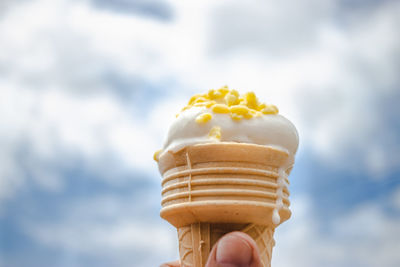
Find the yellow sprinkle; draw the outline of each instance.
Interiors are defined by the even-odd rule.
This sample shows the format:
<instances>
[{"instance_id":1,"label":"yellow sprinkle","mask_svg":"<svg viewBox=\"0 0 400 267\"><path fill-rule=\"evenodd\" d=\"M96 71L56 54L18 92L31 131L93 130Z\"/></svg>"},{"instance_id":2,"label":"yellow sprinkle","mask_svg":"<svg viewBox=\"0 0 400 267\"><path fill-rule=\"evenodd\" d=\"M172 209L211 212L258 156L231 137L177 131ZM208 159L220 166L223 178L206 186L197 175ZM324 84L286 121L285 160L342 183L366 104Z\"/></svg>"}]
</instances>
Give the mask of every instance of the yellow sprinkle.
<instances>
[{"instance_id":1,"label":"yellow sprinkle","mask_svg":"<svg viewBox=\"0 0 400 267\"><path fill-rule=\"evenodd\" d=\"M225 95L225 101L228 106L236 105L238 104L238 100L237 96L233 94L231 92Z\"/></svg>"},{"instance_id":2,"label":"yellow sprinkle","mask_svg":"<svg viewBox=\"0 0 400 267\"><path fill-rule=\"evenodd\" d=\"M239 95L238 91L234 90L232 90L229 92L237 97L239 97Z\"/></svg>"},{"instance_id":3,"label":"yellow sprinkle","mask_svg":"<svg viewBox=\"0 0 400 267\"><path fill-rule=\"evenodd\" d=\"M222 94L224 96L228 93L229 93L230 90L229 90L228 86L225 86L221 87L219 90L218 88L218 92Z\"/></svg>"},{"instance_id":4,"label":"yellow sprinkle","mask_svg":"<svg viewBox=\"0 0 400 267\"><path fill-rule=\"evenodd\" d=\"M250 112L253 116L254 117L258 117L262 116L262 112L251 109Z\"/></svg>"},{"instance_id":5,"label":"yellow sprinkle","mask_svg":"<svg viewBox=\"0 0 400 267\"><path fill-rule=\"evenodd\" d=\"M207 102L199 102L197 103L196 103L192 106L197 107L203 107L207 105Z\"/></svg>"},{"instance_id":6,"label":"yellow sprinkle","mask_svg":"<svg viewBox=\"0 0 400 267\"><path fill-rule=\"evenodd\" d=\"M264 103L262 103L257 106L257 111L262 111L266 106L266 104Z\"/></svg>"},{"instance_id":7,"label":"yellow sprinkle","mask_svg":"<svg viewBox=\"0 0 400 267\"><path fill-rule=\"evenodd\" d=\"M220 139L221 137L221 127L217 126L213 126L215 127L212 127L210 131L208 136L211 138L213 138Z\"/></svg>"},{"instance_id":8,"label":"yellow sprinkle","mask_svg":"<svg viewBox=\"0 0 400 267\"><path fill-rule=\"evenodd\" d=\"M274 105L267 105L262 111L263 114L277 114L279 112L277 107Z\"/></svg>"},{"instance_id":9,"label":"yellow sprinkle","mask_svg":"<svg viewBox=\"0 0 400 267\"><path fill-rule=\"evenodd\" d=\"M214 98L215 100L215 91L216 90L212 89L208 91L208 95L209 99L213 100Z\"/></svg>"},{"instance_id":10,"label":"yellow sprinkle","mask_svg":"<svg viewBox=\"0 0 400 267\"><path fill-rule=\"evenodd\" d=\"M237 90L229 90L228 86L224 86L218 89L212 89L204 94L197 94L191 97L187 105L182 110L182 112L193 107L200 107L210 109L215 113L230 114L231 118L235 120L248 119L259 117L270 114L276 114L279 112L276 106L259 102L254 92L248 92L240 96ZM211 119L211 115L200 115L195 119L199 123L205 123ZM179 114L176 115L178 118Z\"/></svg>"},{"instance_id":11,"label":"yellow sprinkle","mask_svg":"<svg viewBox=\"0 0 400 267\"><path fill-rule=\"evenodd\" d=\"M195 120L197 123L202 124L203 124L209 121L210 119L211 121L212 115L209 113L204 113L199 115L198 115Z\"/></svg>"},{"instance_id":12,"label":"yellow sprinkle","mask_svg":"<svg viewBox=\"0 0 400 267\"><path fill-rule=\"evenodd\" d=\"M245 113L247 114L243 114L243 116L245 119L249 119L253 118L253 114L251 113Z\"/></svg>"},{"instance_id":13,"label":"yellow sprinkle","mask_svg":"<svg viewBox=\"0 0 400 267\"><path fill-rule=\"evenodd\" d=\"M231 113L231 117L233 120L240 121L242 118L243 120L243 115L240 115L235 113Z\"/></svg>"},{"instance_id":14,"label":"yellow sprinkle","mask_svg":"<svg viewBox=\"0 0 400 267\"><path fill-rule=\"evenodd\" d=\"M221 98L225 95L217 90L215 90L211 89L212 90L209 90L208 94L209 100L210 98L212 100Z\"/></svg>"},{"instance_id":15,"label":"yellow sprinkle","mask_svg":"<svg viewBox=\"0 0 400 267\"><path fill-rule=\"evenodd\" d=\"M256 96L254 92L249 92L244 95L244 98L246 102L248 107L251 108L256 108L258 105L258 101Z\"/></svg>"},{"instance_id":16,"label":"yellow sprinkle","mask_svg":"<svg viewBox=\"0 0 400 267\"><path fill-rule=\"evenodd\" d=\"M239 115L247 114L249 111L249 110L246 106L242 105L235 105L230 107L230 111L233 113L235 113Z\"/></svg>"},{"instance_id":17,"label":"yellow sprinkle","mask_svg":"<svg viewBox=\"0 0 400 267\"><path fill-rule=\"evenodd\" d=\"M208 109L209 108L216 104L216 101L212 100L207 102L206 101L205 105Z\"/></svg>"},{"instance_id":18,"label":"yellow sprinkle","mask_svg":"<svg viewBox=\"0 0 400 267\"><path fill-rule=\"evenodd\" d=\"M158 162L159 159L158 158L159 155L162 151L162 149L160 149L156 151L153 156L153 159Z\"/></svg>"},{"instance_id":19,"label":"yellow sprinkle","mask_svg":"<svg viewBox=\"0 0 400 267\"><path fill-rule=\"evenodd\" d=\"M195 102L197 98L202 97L202 95L200 94L195 94L197 95L193 95L190 99L188 103L188 105L190 105L194 103Z\"/></svg>"},{"instance_id":20,"label":"yellow sprinkle","mask_svg":"<svg viewBox=\"0 0 400 267\"><path fill-rule=\"evenodd\" d=\"M182 112L192 107L192 105L187 105L189 106L184 106L186 107L182 108L181 112Z\"/></svg>"},{"instance_id":21,"label":"yellow sprinkle","mask_svg":"<svg viewBox=\"0 0 400 267\"><path fill-rule=\"evenodd\" d=\"M229 107L227 105L223 104L216 104L212 106L212 111L216 113L229 113L230 111Z\"/></svg>"},{"instance_id":22,"label":"yellow sprinkle","mask_svg":"<svg viewBox=\"0 0 400 267\"><path fill-rule=\"evenodd\" d=\"M202 96L197 98L194 100L194 103L202 103L207 101L208 99Z\"/></svg>"}]
</instances>

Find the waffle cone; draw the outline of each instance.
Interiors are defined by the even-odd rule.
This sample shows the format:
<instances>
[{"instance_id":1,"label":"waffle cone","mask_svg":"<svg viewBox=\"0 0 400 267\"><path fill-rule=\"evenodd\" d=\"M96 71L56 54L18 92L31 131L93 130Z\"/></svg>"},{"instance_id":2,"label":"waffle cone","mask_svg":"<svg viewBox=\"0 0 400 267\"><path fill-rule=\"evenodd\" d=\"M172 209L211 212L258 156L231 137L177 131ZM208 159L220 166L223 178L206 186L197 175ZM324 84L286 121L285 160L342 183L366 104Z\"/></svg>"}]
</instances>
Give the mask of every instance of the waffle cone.
<instances>
[{"instance_id":1,"label":"waffle cone","mask_svg":"<svg viewBox=\"0 0 400 267\"><path fill-rule=\"evenodd\" d=\"M278 212L280 219L279 223L288 219L291 213L288 208L290 204L288 199L289 193L286 187L280 188L283 192L281 200L283 207L276 209L279 173L284 169L288 174L288 154L280 150L252 144L232 143L215 143L189 146L175 153L171 152L164 153L159 159L159 170L163 174L162 189L162 207L160 216L168 221L177 228L178 232L180 257L183 266L190 266L201 267L205 265L211 248L221 236L232 231L241 231L250 235L257 243L264 266L269 267L274 243L273 236L274 230L277 225L273 223L273 213Z\"/></svg>"},{"instance_id":2,"label":"waffle cone","mask_svg":"<svg viewBox=\"0 0 400 267\"><path fill-rule=\"evenodd\" d=\"M275 243L273 237L274 231L274 227L263 226L252 224L224 224L202 223L196 223L178 228L179 250L181 266L204 266L206 263L211 250L213 246L218 240L221 237L227 233L234 231L240 231L245 233L252 237L256 242L261 258L264 267L270 267L272 253L272 249Z\"/></svg>"}]
</instances>

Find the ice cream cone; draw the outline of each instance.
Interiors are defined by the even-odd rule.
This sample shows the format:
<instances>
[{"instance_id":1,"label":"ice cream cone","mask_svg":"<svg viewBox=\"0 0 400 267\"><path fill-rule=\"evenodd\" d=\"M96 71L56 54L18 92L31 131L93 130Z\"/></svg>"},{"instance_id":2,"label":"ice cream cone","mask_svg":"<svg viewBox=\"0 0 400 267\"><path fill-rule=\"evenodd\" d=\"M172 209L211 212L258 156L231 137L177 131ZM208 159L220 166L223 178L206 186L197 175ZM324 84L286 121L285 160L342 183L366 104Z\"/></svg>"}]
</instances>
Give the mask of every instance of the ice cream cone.
<instances>
[{"instance_id":1,"label":"ice cream cone","mask_svg":"<svg viewBox=\"0 0 400 267\"><path fill-rule=\"evenodd\" d=\"M232 231L241 231L247 233L256 241L264 265L269 267L274 244L273 235L275 227L290 217L287 183L287 176L291 169L293 163L285 151L261 145L229 142L212 143L192 145L176 152L169 151L162 154L159 158L159 169L163 175L162 188L162 207L160 215L178 229L179 245L181 263L185 266L201 267L205 265L211 248L222 235Z\"/></svg>"},{"instance_id":2,"label":"ice cream cone","mask_svg":"<svg viewBox=\"0 0 400 267\"><path fill-rule=\"evenodd\" d=\"M213 246L218 240L221 237L227 233L234 231L240 231L245 233L252 237L256 242L261 258L264 267L270 267L270 263L272 254L272 249L275 243L273 237L275 227L250 224L233 224L223 223L219 224L215 223L202 223L198 222L187 226L179 227L178 229L179 249L181 266L204 266L207 261L208 257Z\"/></svg>"}]
</instances>

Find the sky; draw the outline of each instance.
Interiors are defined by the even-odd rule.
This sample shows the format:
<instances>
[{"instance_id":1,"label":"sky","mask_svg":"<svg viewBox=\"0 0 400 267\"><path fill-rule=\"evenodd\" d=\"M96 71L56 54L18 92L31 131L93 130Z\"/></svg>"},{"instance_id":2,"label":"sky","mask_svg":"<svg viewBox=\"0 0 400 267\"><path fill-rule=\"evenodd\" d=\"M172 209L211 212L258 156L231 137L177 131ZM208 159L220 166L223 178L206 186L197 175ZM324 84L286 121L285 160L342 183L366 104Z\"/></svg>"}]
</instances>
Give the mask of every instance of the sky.
<instances>
[{"instance_id":1,"label":"sky","mask_svg":"<svg viewBox=\"0 0 400 267\"><path fill-rule=\"evenodd\" d=\"M290 176L292 218L277 228L272 263L273 267L348 267L396 267L400 265L400 49L400 1L318 0L281 1L262 0L183 1L161 0L3 0L0 4L0 267L19 267L154 266L178 258L176 230L159 217L160 205L161 177L152 158L154 151L162 147L168 127L190 96L226 85L241 92L254 91L260 100L277 105L281 113L296 125L301 139L295 166Z\"/></svg>"}]
</instances>

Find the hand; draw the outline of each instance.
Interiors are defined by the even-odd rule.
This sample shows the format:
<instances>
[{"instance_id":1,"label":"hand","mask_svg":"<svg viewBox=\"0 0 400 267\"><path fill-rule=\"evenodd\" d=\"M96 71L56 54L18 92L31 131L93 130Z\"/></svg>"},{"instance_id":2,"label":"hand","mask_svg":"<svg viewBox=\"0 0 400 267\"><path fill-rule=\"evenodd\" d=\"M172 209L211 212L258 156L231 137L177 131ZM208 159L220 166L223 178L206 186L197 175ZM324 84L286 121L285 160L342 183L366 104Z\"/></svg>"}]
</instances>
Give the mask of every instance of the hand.
<instances>
[{"instance_id":1,"label":"hand","mask_svg":"<svg viewBox=\"0 0 400 267\"><path fill-rule=\"evenodd\" d=\"M213 247L211 251L207 262L205 267L262 267L262 265L259 254L258 249L255 242L251 237L244 233L240 232L231 232L222 237ZM159 267L185 267L180 265L179 260L174 262L166 263Z\"/></svg>"}]
</instances>

